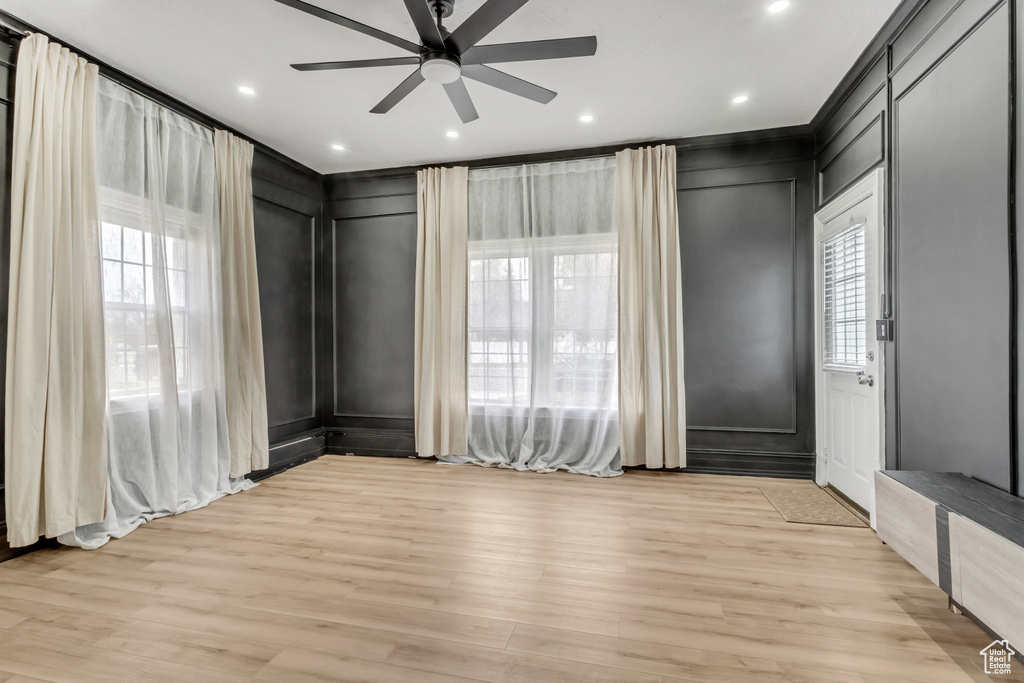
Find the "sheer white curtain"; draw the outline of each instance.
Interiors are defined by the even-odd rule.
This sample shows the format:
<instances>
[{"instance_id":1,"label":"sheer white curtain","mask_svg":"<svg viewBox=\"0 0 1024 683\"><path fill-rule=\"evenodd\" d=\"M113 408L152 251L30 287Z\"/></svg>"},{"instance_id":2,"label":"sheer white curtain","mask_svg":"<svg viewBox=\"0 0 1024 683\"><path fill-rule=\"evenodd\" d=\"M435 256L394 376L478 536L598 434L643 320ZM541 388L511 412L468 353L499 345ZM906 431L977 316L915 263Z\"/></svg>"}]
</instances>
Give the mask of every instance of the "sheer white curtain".
<instances>
[{"instance_id":1,"label":"sheer white curtain","mask_svg":"<svg viewBox=\"0 0 1024 683\"><path fill-rule=\"evenodd\" d=\"M588 475L611 476L621 474L617 412L617 238L615 226L615 161L611 157L526 166L476 170L469 172L468 416L468 456L441 458L444 462L477 464L540 471L567 470Z\"/></svg>"},{"instance_id":2,"label":"sheer white curtain","mask_svg":"<svg viewBox=\"0 0 1024 683\"><path fill-rule=\"evenodd\" d=\"M150 519L198 508L251 484L229 478L230 458L226 417L217 186L212 132L106 79L100 79L98 102L98 156L107 378L110 488L107 517L102 523L85 526L59 539L65 543L97 548L111 537L121 537Z\"/></svg>"},{"instance_id":3,"label":"sheer white curtain","mask_svg":"<svg viewBox=\"0 0 1024 683\"><path fill-rule=\"evenodd\" d=\"M103 363L103 339L96 197L96 133L95 124L97 68L38 33L21 40L16 78L11 189L11 251L7 356L5 457L7 481L6 502L9 544L16 547L32 544L42 535L53 537L104 517L108 458L104 430L105 397Z\"/></svg>"}]
</instances>

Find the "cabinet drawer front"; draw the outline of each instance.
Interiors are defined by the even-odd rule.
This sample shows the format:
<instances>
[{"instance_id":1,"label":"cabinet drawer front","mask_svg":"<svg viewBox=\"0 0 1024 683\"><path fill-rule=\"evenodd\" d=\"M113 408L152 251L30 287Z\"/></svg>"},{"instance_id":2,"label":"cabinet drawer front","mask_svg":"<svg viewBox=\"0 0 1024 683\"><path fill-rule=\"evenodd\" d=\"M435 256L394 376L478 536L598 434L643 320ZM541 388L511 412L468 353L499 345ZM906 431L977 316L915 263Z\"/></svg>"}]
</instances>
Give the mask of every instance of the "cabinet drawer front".
<instances>
[{"instance_id":1,"label":"cabinet drawer front","mask_svg":"<svg viewBox=\"0 0 1024 683\"><path fill-rule=\"evenodd\" d=\"M875 473L876 514L877 536L938 586L939 583L938 552L936 530L936 503L880 472Z\"/></svg>"},{"instance_id":2,"label":"cabinet drawer front","mask_svg":"<svg viewBox=\"0 0 1024 683\"><path fill-rule=\"evenodd\" d=\"M950 514L950 534L955 540L959 556L953 574L954 594L959 586L960 603L983 623L1018 648L1024 646L1024 619L1020 607L1024 602L1024 548L959 515Z\"/></svg>"}]
</instances>

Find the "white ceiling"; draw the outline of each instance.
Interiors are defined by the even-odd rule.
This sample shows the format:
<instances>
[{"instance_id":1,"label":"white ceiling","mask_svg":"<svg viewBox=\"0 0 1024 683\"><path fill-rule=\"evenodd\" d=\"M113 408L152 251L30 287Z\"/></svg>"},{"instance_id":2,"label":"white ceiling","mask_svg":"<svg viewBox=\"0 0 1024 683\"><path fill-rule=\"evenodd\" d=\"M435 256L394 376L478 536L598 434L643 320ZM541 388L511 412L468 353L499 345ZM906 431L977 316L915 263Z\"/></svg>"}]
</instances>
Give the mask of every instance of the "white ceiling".
<instances>
[{"instance_id":1,"label":"white ceiling","mask_svg":"<svg viewBox=\"0 0 1024 683\"><path fill-rule=\"evenodd\" d=\"M496 66L560 93L552 103L543 106L472 81L466 82L482 118L464 126L439 85L426 83L385 116L367 112L413 70L412 66L304 73L291 70L289 63L408 55L400 49L268 0L0 0L1 9L136 77L322 173L370 169L807 124L898 4L900 0L793 0L789 9L776 15L766 12L770 0L532 0L484 40L484 44L590 35L599 37L595 57ZM320 6L413 41L417 37L401 0L310 0ZM445 24L452 30L485 0L456 0L456 14ZM749 94L749 102L735 106L730 100L737 94ZM236 90L243 83L257 89L249 98ZM580 114L594 114L594 123L580 124ZM344 153L331 150L332 142L346 146ZM445 136L450 129L461 133L457 140Z\"/></svg>"}]
</instances>

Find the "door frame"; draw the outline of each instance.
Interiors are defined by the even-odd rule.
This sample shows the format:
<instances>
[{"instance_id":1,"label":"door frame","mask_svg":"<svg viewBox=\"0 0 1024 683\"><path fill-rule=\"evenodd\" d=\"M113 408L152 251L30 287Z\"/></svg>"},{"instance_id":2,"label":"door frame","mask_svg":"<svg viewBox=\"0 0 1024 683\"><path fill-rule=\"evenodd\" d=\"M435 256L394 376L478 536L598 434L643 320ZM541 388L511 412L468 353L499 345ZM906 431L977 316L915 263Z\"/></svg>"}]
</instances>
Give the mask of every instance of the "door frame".
<instances>
[{"instance_id":1,"label":"door frame","mask_svg":"<svg viewBox=\"0 0 1024 683\"><path fill-rule=\"evenodd\" d=\"M814 215L814 273L815 383L815 481L820 487L827 484L827 463L824 451L825 417L824 375L822 354L823 340L821 314L821 299L823 287L821 268L821 237L827 223L868 199L865 213L875 218L877 228L879 293L888 294L886 287L886 276L888 261L884 195L885 189L884 167L878 167L829 202ZM879 456L878 469L885 469L885 365L886 343L878 343L878 359L876 381L879 398ZM873 334L873 322L869 321L868 334Z\"/></svg>"}]
</instances>

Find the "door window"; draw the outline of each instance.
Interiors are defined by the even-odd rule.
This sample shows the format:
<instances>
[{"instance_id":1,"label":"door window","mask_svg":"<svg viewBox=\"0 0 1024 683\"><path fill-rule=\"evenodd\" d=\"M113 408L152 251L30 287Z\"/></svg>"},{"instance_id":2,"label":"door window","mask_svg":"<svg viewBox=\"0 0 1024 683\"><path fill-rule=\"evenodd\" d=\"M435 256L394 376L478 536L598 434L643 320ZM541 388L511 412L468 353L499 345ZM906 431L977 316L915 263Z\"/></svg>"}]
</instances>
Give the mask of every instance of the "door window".
<instances>
[{"instance_id":1,"label":"door window","mask_svg":"<svg viewBox=\"0 0 1024 683\"><path fill-rule=\"evenodd\" d=\"M866 226L861 222L844 229L826 240L822 248L823 298L822 322L824 337L824 366L848 368L864 368L866 357L866 276L865 243Z\"/></svg>"}]
</instances>

